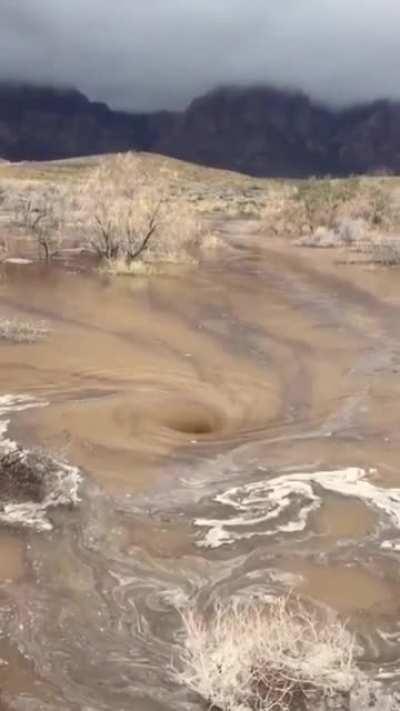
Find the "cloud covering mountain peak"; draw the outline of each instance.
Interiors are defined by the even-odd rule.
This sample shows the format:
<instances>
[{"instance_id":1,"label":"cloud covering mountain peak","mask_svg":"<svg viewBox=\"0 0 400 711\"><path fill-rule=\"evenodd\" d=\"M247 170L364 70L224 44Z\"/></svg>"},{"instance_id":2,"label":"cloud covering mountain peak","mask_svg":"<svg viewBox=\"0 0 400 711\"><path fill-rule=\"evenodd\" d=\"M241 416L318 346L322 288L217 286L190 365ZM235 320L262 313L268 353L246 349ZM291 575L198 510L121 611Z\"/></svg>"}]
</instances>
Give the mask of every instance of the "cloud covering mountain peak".
<instances>
[{"instance_id":1,"label":"cloud covering mountain peak","mask_svg":"<svg viewBox=\"0 0 400 711\"><path fill-rule=\"evenodd\" d=\"M0 79L76 86L94 98L108 101L111 105L132 110L170 109L181 108L195 96L221 84L248 84L263 83L302 89L315 99L335 105L349 104L384 97L400 99L400 85L397 74L400 61L400 3L396 0L280 0L252 0L250 4L239 0L121 0L115 3L104 0L69 0L63 3L47 0L0 0Z\"/></svg>"}]
</instances>

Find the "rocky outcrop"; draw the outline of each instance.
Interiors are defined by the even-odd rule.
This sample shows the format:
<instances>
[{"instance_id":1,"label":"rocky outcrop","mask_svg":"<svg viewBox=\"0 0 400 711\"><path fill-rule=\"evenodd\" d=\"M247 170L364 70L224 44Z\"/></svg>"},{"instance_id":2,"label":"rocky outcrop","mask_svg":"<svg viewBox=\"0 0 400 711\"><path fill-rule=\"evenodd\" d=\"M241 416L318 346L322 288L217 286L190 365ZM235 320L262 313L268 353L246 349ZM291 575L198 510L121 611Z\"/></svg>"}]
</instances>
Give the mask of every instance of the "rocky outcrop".
<instances>
[{"instance_id":1,"label":"rocky outcrop","mask_svg":"<svg viewBox=\"0 0 400 711\"><path fill-rule=\"evenodd\" d=\"M204 164L236 170L259 176L276 176L289 177L332 174L337 175L382 171L400 173L400 104L384 101L336 112L314 103L303 94L262 88L249 89L222 89L195 100L176 122L173 133L161 135L157 149L162 152Z\"/></svg>"},{"instance_id":2,"label":"rocky outcrop","mask_svg":"<svg viewBox=\"0 0 400 711\"><path fill-rule=\"evenodd\" d=\"M104 104L90 101L78 91L22 86L2 85L0 89L0 157L11 160L41 160L122 151L132 149L153 151L207 165L237 170L254 175L290 177L331 174L346 175L353 173L380 172L400 173L400 103L384 101L335 112L313 102L303 94L262 87L252 88L225 88L214 91L192 102L186 111L179 113L130 114L111 110Z\"/></svg>"},{"instance_id":3,"label":"rocky outcrop","mask_svg":"<svg viewBox=\"0 0 400 711\"><path fill-rule=\"evenodd\" d=\"M148 121L147 116L135 115L112 111L104 104L91 102L80 92L73 90L61 90L28 86L1 85L0 90L0 156L10 160L45 160L127 150L136 148L145 149L149 141L147 130Z\"/></svg>"},{"instance_id":4,"label":"rocky outcrop","mask_svg":"<svg viewBox=\"0 0 400 711\"><path fill-rule=\"evenodd\" d=\"M215 167L224 167L259 176L292 176L325 172L327 168L326 150L333 128L333 116L322 108L313 106L307 98L300 94L290 94L279 90L261 89L221 89L194 101L176 123L171 136L161 135L157 149L161 152Z\"/></svg>"}]
</instances>

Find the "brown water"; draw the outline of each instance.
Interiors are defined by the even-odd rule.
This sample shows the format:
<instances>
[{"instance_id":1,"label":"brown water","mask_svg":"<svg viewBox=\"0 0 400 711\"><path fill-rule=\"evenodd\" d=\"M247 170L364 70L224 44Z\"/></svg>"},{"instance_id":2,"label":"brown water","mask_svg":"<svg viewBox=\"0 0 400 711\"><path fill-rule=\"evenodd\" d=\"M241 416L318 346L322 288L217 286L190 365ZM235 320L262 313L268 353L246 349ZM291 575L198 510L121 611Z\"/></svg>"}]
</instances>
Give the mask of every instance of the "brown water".
<instances>
[{"instance_id":1,"label":"brown water","mask_svg":"<svg viewBox=\"0 0 400 711\"><path fill-rule=\"evenodd\" d=\"M18 509L18 521L5 511L0 536L0 687L4 709L89 711L161 711L197 708L196 701L172 682L168 668L180 649L180 608L192 602L202 607L217 598L282 593L292 588L339 611L365 644L364 663L373 676L386 675L394 685L399 675L400 535L400 400L400 285L397 271L371 271L334 265L331 255L297 250L277 244L264 251L249 241L247 248L182 276L116 280L54 267L8 266L0 285L0 312L45 320L53 330L48 340L38 344L0 345L0 419L10 420L7 437L29 447L41 447L80 470L79 504L41 510L37 518Z\"/></svg>"}]
</instances>

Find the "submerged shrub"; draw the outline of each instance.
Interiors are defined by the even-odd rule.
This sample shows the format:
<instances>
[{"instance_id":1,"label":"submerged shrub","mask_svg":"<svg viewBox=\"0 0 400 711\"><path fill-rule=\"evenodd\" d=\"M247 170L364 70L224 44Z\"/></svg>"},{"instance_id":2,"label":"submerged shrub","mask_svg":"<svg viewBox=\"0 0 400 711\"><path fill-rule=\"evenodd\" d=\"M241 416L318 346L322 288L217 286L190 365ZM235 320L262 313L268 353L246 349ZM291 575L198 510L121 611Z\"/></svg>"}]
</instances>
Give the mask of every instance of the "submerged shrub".
<instances>
[{"instance_id":1,"label":"submerged shrub","mask_svg":"<svg viewBox=\"0 0 400 711\"><path fill-rule=\"evenodd\" d=\"M201 696L213 709L221 711L289 711L296 709L316 708L326 699L337 697L349 700L352 689L356 687L360 677L355 661L358 650L353 636L333 613L317 611L295 599L278 598L266 604L232 602L226 606L218 605L209 621L193 610L184 613L185 645L177 678L191 690Z\"/></svg>"},{"instance_id":2,"label":"submerged shrub","mask_svg":"<svg viewBox=\"0 0 400 711\"><path fill-rule=\"evenodd\" d=\"M22 320L18 318L0 318L0 340L17 343L32 343L43 340L48 334L49 330L45 323L25 320Z\"/></svg>"}]
</instances>

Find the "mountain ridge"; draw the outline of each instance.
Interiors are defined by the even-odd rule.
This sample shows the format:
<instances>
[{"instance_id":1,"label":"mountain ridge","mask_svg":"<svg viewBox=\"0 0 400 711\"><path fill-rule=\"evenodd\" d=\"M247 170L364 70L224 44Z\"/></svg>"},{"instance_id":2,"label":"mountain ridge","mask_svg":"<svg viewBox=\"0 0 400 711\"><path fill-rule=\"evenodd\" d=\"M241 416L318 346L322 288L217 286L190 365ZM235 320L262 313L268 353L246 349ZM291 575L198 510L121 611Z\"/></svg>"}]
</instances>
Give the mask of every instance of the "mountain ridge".
<instances>
[{"instance_id":1,"label":"mountain ridge","mask_svg":"<svg viewBox=\"0 0 400 711\"><path fill-rule=\"evenodd\" d=\"M104 103L91 101L81 92L72 88L40 87L27 84L0 83L0 157L11 161L32 160L47 160L132 150L150 151L210 166L234 170L260 177L299 177L361 173L400 173L400 103L385 99L340 110L333 110L313 101L303 93L262 86L244 88L236 87L221 87L193 100L185 111L177 112L132 113L113 110Z\"/></svg>"}]
</instances>

